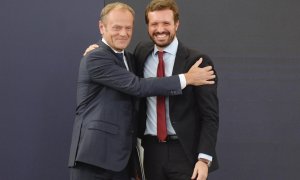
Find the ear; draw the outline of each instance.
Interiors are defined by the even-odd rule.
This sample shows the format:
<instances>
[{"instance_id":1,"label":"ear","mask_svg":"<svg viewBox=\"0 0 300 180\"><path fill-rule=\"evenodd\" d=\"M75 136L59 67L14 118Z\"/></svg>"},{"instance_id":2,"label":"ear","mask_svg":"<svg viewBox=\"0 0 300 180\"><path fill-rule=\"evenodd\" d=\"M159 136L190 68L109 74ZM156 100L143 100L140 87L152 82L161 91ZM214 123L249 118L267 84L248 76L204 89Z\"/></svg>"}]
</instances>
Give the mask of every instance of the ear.
<instances>
[{"instance_id":1,"label":"ear","mask_svg":"<svg viewBox=\"0 0 300 180\"><path fill-rule=\"evenodd\" d=\"M179 24L179 19L175 24L176 30L176 32L178 28L180 23Z\"/></svg>"},{"instance_id":2,"label":"ear","mask_svg":"<svg viewBox=\"0 0 300 180\"><path fill-rule=\"evenodd\" d=\"M99 30L101 35L103 35L105 27L103 23L100 21L99 22Z\"/></svg>"}]
</instances>

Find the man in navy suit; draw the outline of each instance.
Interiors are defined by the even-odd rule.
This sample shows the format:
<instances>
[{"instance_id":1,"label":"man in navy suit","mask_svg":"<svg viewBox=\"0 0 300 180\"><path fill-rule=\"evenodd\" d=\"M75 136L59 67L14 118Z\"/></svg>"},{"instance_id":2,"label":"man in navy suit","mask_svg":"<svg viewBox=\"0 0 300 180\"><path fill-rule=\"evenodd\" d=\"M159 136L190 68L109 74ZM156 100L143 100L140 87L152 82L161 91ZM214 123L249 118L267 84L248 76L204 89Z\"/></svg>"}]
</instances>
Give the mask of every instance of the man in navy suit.
<instances>
[{"instance_id":1,"label":"man in navy suit","mask_svg":"<svg viewBox=\"0 0 300 180\"><path fill-rule=\"evenodd\" d=\"M214 84L202 86L189 86L183 90L183 94L179 96L174 96L166 97L165 102L165 121L166 131L163 140L159 135L159 114L161 114L157 106L160 100L156 97L147 97L142 101L139 122L139 134L142 139L142 145L144 148L144 161L145 175L147 180L181 180L192 179L203 180L207 179L208 172L218 169L218 162L216 154L216 146L219 123L218 98L217 95L217 77ZM179 24L179 13L177 3L173 0L152 0L147 6L145 14L145 18L148 29L148 34L153 42L142 42L137 45L134 54L136 60L138 75L145 78L158 76L154 70L159 62L159 54L163 52L162 58L164 62L165 76L169 76L186 72L194 63L199 58L203 59L201 66L213 66L211 59L202 53L188 48L181 42L177 39L176 34Z\"/></svg>"},{"instance_id":2,"label":"man in navy suit","mask_svg":"<svg viewBox=\"0 0 300 180\"><path fill-rule=\"evenodd\" d=\"M69 167L71 167L71 180L88 180L92 179L111 180L129 180L129 161L132 150L135 145L136 135L136 124L135 120L136 108L135 97L142 97L159 95L166 96L173 96L181 94L186 85L194 85L213 84L214 74L211 68L199 68L200 61L196 62L188 72L164 78L149 78L143 79L139 78L132 73L135 72L133 56L124 50L128 45L131 39L133 29L134 15L133 9L124 3L112 3L105 6L100 15L99 27L102 37L98 44L100 46L82 58L79 69L77 88L77 103L76 116L74 124L69 161Z\"/></svg>"}]
</instances>

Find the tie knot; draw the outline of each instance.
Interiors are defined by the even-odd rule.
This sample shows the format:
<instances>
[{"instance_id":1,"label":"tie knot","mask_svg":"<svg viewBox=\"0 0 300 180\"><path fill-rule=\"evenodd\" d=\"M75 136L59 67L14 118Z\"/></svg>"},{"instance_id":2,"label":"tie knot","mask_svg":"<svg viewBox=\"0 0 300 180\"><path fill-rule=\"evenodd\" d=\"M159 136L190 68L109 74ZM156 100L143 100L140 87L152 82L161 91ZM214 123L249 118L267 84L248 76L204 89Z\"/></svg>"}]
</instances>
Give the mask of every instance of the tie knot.
<instances>
[{"instance_id":1,"label":"tie knot","mask_svg":"<svg viewBox=\"0 0 300 180\"><path fill-rule=\"evenodd\" d=\"M162 60L163 58L164 51L157 51L159 60Z\"/></svg>"},{"instance_id":2,"label":"tie knot","mask_svg":"<svg viewBox=\"0 0 300 180\"><path fill-rule=\"evenodd\" d=\"M118 59L122 61L123 61L123 53L115 53Z\"/></svg>"},{"instance_id":3,"label":"tie knot","mask_svg":"<svg viewBox=\"0 0 300 180\"><path fill-rule=\"evenodd\" d=\"M161 56L164 54L164 51L157 51L158 55Z\"/></svg>"}]
</instances>

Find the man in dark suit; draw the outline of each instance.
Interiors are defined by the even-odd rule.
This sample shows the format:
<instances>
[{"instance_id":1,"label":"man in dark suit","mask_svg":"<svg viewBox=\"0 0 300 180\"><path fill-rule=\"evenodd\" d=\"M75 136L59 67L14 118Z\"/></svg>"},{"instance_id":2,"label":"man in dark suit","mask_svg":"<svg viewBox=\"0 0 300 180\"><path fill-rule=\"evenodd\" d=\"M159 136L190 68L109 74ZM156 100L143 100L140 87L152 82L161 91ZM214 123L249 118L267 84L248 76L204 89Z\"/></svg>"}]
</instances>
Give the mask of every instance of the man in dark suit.
<instances>
[{"instance_id":1,"label":"man in dark suit","mask_svg":"<svg viewBox=\"0 0 300 180\"><path fill-rule=\"evenodd\" d=\"M164 120L161 120L161 106L158 97L149 97L142 101L139 122L140 135L144 149L144 164L146 180L182 180L191 179L204 180L208 177L208 172L217 169L218 164L215 147L216 145L219 119L217 91L217 82L216 84L196 87L194 86L189 86L183 90L183 94L179 96L174 96L166 97L163 103L165 111ZM135 50L134 55L137 61L137 66L138 74L143 77L156 77L158 73L154 70L161 61L159 55L160 53L164 63L165 76L169 76L187 71L197 59L202 58L203 60L202 66L214 66L209 57L203 54L185 47L182 43L177 40L176 34L179 24L179 19L178 8L174 0L153 0L148 5L146 9L145 16L149 35L153 42L139 43ZM164 128L161 127L161 121L164 121ZM162 133L163 129L166 132Z\"/></svg>"},{"instance_id":2,"label":"man in dark suit","mask_svg":"<svg viewBox=\"0 0 300 180\"><path fill-rule=\"evenodd\" d=\"M153 78L141 79L134 75L134 66L133 56L124 50L128 45L131 39L134 19L134 11L128 5L121 3L112 3L105 6L100 15L99 28L102 35L102 39L99 43L100 47L94 50L82 58L79 69L77 89L77 103L76 116L74 124L69 161L69 167L71 167L71 180L88 180L92 179L111 180L129 180L128 166L131 153L135 143L135 100L133 96L137 96L141 97L159 95L170 96L182 94L182 90L185 86L190 84L194 85L211 84L214 82L209 80L214 78L213 72L208 68L199 68L199 61L186 73L166 78Z\"/></svg>"}]
</instances>

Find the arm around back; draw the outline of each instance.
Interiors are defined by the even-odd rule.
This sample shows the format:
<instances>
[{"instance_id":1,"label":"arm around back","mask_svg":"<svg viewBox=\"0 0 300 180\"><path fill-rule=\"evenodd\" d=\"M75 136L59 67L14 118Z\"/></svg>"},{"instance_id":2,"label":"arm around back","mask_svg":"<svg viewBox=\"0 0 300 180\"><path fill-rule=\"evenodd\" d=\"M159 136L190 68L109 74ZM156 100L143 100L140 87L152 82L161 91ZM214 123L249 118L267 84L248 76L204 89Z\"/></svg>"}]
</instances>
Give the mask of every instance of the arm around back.
<instances>
[{"instance_id":1,"label":"arm around back","mask_svg":"<svg viewBox=\"0 0 300 180\"><path fill-rule=\"evenodd\" d=\"M91 80L95 83L99 83L100 84L114 89L130 95L141 97L161 95L164 96L177 95L182 93L180 83L179 76L174 76L162 78L140 78L135 75L119 65L116 58L113 53L107 50L100 47L89 54L83 57L83 61L86 61L86 68Z\"/></svg>"}]
</instances>

